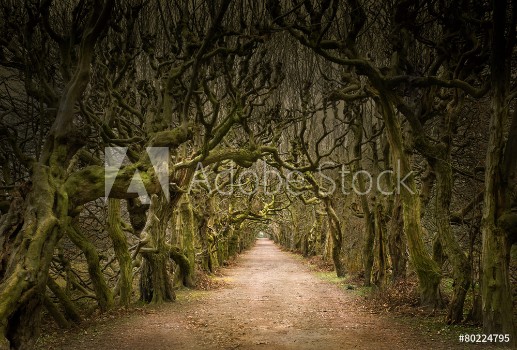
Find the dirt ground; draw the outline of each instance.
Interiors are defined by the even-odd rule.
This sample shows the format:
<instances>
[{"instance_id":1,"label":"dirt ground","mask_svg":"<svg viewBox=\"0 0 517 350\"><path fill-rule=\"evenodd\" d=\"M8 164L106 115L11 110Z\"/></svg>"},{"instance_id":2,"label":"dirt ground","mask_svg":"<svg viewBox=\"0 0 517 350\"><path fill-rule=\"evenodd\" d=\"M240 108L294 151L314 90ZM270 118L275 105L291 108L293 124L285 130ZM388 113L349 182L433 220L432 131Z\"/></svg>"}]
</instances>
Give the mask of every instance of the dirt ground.
<instances>
[{"instance_id":1,"label":"dirt ground","mask_svg":"<svg viewBox=\"0 0 517 350\"><path fill-rule=\"evenodd\" d=\"M348 292L318 278L298 259L276 247L271 240L261 239L254 248L240 256L236 265L224 271L226 287L206 292L192 291L182 292L177 302L157 307L146 307L141 310L93 325L85 330L70 332L51 342L40 345L41 349L244 349L443 349L483 348L479 346L461 344L458 340L422 333L417 326L388 317L369 313L363 309L354 292Z\"/></svg>"}]
</instances>

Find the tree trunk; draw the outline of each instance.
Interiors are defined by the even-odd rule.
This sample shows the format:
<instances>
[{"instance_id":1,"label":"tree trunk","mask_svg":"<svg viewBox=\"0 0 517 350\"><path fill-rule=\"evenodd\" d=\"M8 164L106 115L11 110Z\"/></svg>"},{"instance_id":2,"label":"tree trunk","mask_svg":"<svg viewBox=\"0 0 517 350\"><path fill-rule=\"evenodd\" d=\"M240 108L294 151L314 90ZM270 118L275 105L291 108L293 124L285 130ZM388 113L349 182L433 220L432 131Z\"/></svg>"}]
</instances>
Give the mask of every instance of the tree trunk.
<instances>
[{"instance_id":1,"label":"tree trunk","mask_svg":"<svg viewBox=\"0 0 517 350\"><path fill-rule=\"evenodd\" d=\"M153 303L160 303L174 300L176 298L168 271L169 254L165 240L166 229L171 216L172 209L163 196L152 195L151 204L148 213L148 217L145 227L142 231L140 241L143 246L140 250L144 259L142 266L140 282L140 297L142 301Z\"/></svg>"},{"instance_id":2,"label":"tree trunk","mask_svg":"<svg viewBox=\"0 0 517 350\"><path fill-rule=\"evenodd\" d=\"M371 211L367 196L364 194L359 195L364 218L365 234L365 242L363 252L364 282L365 286L371 286L372 274L374 262L374 249L375 235L376 237L374 216ZM362 158L363 129L364 127L363 119L364 117L356 107L355 119L352 122L352 127L354 137L353 146L353 157L355 160L352 166L352 172L357 173L362 170L361 162ZM361 193L365 193L366 191L364 179L362 176L357 176L358 188Z\"/></svg>"},{"instance_id":3,"label":"tree trunk","mask_svg":"<svg viewBox=\"0 0 517 350\"><path fill-rule=\"evenodd\" d=\"M37 335L40 327L40 316L42 297L46 290L48 271L54 250L60 237L60 231L57 227L58 217L66 216L68 208L64 195L56 190L54 181L49 173L49 168L36 162L33 169L32 188L26 200L23 226L13 242L13 247L9 255L8 262L0 288L0 332L0 350L12 348L19 349L30 348L34 339Z\"/></svg>"},{"instance_id":4,"label":"tree trunk","mask_svg":"<svg viewBox=\"0 0 517 350\"><path fill-rule=\"evenodd\" d=\"M240 240L240 233L238 229L233 227L230 231L230 235L228 239L228 257L231 258L235 257L238 253L239 252Z\"/></svg>"},{"instance_id":5,"label":"tree trunk","mask_svg":"<svg viewBox=\"0 0 517 350\"><path fill-rule=\"evenodd\" d=\"M144 259L142 266L140 285L141 300L148 303L158 304L161 303L175 300L176 298L171 282L171 278L167 269L167 263L170 255L164 251L161 252L156 252L144 253Z\"/></svg>"},{"instance_id":6,"label":"tree trunk","mask_svg":"<svg viewBox=\"0 0 517 350\"><path fill-rule=\"evenodd\" d=\"M510 246L506 232L496 224L497 210L497 200L501 186L499 179L500 161L502 150L502 119L500 115L503 107L499 97L494 96L493 106L493 115L490 128L490 138L486 164L485 182L486 186L482 223L482 271L481 286L483 321L483 330L485 334L497 333L510 335L514 342L517 341L513 315L513 304L509 272L509 258Z\"/></svg>"},{"instance_id":7,"label":"tree trunk","mask_svg":"<svg viewBox=\"0 0 517 350\"><path fill-rule=\"evenodd\" d=\"M385 239L386 231L386 225L384 216L383 211L383 206L379 203L377 203L375 209L374 215L375 221L375 231L377 234L376 240L377 242L376 246L377 258L377 272L375 278L375 283L380 289L384 288L386 284L387 274L387 266L386 237Z\"/></svg>"},{"instance_id":8,"label":"tree trunk","mask_svg":"<svg viewBox=\"0 0 517 350\"><path fill-rule=\"evenodd\" d=\"M80 40L75 68L71 78L62 91L54 122L48 133L39 160L32 163L32 188L26 200L26 208L23 218L23 226L18 234L8 261L0 286L0 349L30 349L39 330L43 295L46 289L49 267L56 246L63 230L57 226L68 226L69 197L64 188L65 181L70 160L81 146L79 138L75 138L73 122L77 114L75 110L76 104L88 85L92 60L96 43L103 34L108 23L114 1L108 0L93 7L82 21L82 33L77 33Z\"/></svg>"},{"instance_id":9,"label":"tree trunk","mask_svg":"<svg viewBox=\"0 0 517 350\"><path fill-rule=\"evenodd\" d=\"M202 257L202 261L201 265L203 270L206 272L214 272L214 267L212 263L210 248L210 243L208 239L208 224L209 218L203 213L198 213L196 216L196 220L198 224L197 229L198 234L201 245L202 253L201 251Z\"/></svg>"},{"instance_id":10,"label":"tree trunk","mask_svg":"<svg viewBox=\"0 0 517 350\"><path fill-rule=\"evenodd\" d=\"M194 287L193 274L195 267L195 249L194 244L195 232L195 222L193 210L189 197L185 194L179 207L179 218L181 230L181 246L188 262L188 267L187 271L185 266L179 267L186 271L182 271L183 279L183 284L187 287Z\"/></svg>"},{"instance_id":11,"label":"tree trunk","mask_svg":"<svg viewBox=\"0 0 517 350\"><path fill-rule=\"evenodd\" d=\"M120 297L119 302L120 305L127 306L131 303L132 280L132 260L129 252L129 248L126 236L121 227L120 206L120 199L109 199L108 210L108 233L112 241L114 250L119 266L120 276L117 285Z\"/></svg>"},{"instance_id":12,"label":"tree trunk","mask_svg":"<svg viewBox=\"0 0 517 350\"><path fill-rule=\"evenodd\" d=\"M315 220L313 228L313 235L315 236L314 251L314 255L323 255L324 248L325 242L325 233L323 229L323 215L325 214L317 210L315 210Z\"/></svg>"},{"instance_id":13,"label":"tree trunk","mask_svg":"<svg viewBox=\"0 0 517 350\"><path fill-rule=\"evenodd\" d=\"M513 46L513 36L508 42L505 37L507 28L506 20L507 12L507 1L494 1L491 65L492 100L488 147L485 166L485 184L484 205L482 215L482 265L481 288L483 320L483 333L488 334L494 333L509 334L512 345L517 344L517 334L513 317L513 306L512 293L509 275L509 255L511 247L508 237L508 233L498 225L498 219L503 212L511 206L510 199L507 195L508 175L514 173L517 169L505 168L504 164L505 140L504 129L508 121L507 92L508 78L510 74L508 68ZM506 158L507 164L511 164L516 155L511 152L516 150L508 149L508 144L516 135L510 135L506 151ZM509 31L515 35L515 23L510 23Z\"/></svg>"},{"instance_id":14,"label":"tree trunk","mask_svg":"<svg viewBox=\"0 0 517 350\"><path fill-rule=\"evenodd\" d=\"M10 255L12 252L12 246L18 234L21 230L23 225L23 215L25 211L25 202L20 193L18 193L15 198L11 201L8 212L0 217L0 279L4 278L8 264Z\"/></svg>"},{"instance_id":15,"label":"tree trunk","mask_svg":"<svg viewBox=\"0 0 517 350\"><path fill-rule=\"evenodd\" d=\"M44 294L43 297L43 303L48 312L52 317L55 321L57 325L61 328L65 329L70 328L70 324L69 323L65 317L59 310L52 300L50 298L48 295Z\"/></svg>"},{"instance_id":16,"label":"tree trunk","mask_svg":"<svg viewBox=\"0 0 517 350\"><path fill-rule=\"evenodd\" d=\"M78 310L76 306L62 288L50 277L47 279L47 284L49 288L62 305L65 314L67 318L71 320L75 323L80 323L82 320Z\"/></svg>"},{"instance_id":17,"label":"tree trunk","mask_svg":"<svg viewBox=\"0 0 517 350\"><path fill-rule=\"evenodd\" d=\"M81 232L77 225L71 225L67 230L67 234L70 239L83 253L86 259L88 267L88 270L97 299L98 304L101 311L106 311L113 306L114 302L113 298L113 294L105 279L100 266L100 260L96 248Z\"/></svg>"},{"instance_id":18,"label":"tree trunk","mask_svg":"<svg viewBox=\"0 0 517 350\"><path fill-rule=\"evenodd\" d=\"M327 197L323 199L325 207L329 221L329 234L332 239L332 257L337 277L345 277L346 273L346 269L343 262L342 257L343 236L340 222L334 209L331 199Z\"/></svg>"},{"instance_id":19,"label":"tree trunk","mask_svg":"<svg viewBox=\"0 0 517 350\"><path fill-rule=\"evenodd\" d=\"M406 244L403 234L402 208L400 202L399 196L395 195L395 199L393 203L393 207L391 213L391 218L388 225L388 244L390 260L391 260L392 274L391 278L393 282L406 278L407 265Z\"/></svg>"},{"instance_id":20,"label":"tree trunk","mask_svg":"<svg viewBox=\"0 0 517 350\"><path fill-rule=\"evenodd\" d=\"M418 276L421 298L421 303L426 306L433 307L438 307L442 305L442 299L440 293L439 287L441 276L439 267L432 259L429 253L426 249L423 239L423 230L421 225L420 204L420 200L410 162L403 146L401 128L391 104L386 96L381 96L382 109L382 113L385 124L391 151L393 168L394 167L399 178L396 191L400 194L402 205L402 210L404 226L404 232L407 238L410 256L410 260Z\"/></svg>"},{"instance_id":21,"label":"tree trunk","mask_svg":"<svg viewBox=\"0 0 517 350\"><path fill-rule=\"evenodd\" d=\"M445 253L452 267L453 277L453 294L447 311L446 322L450 324L460 323L463 319L463 308L465 299L470 286L471 270L467 257L452 232L450 224L450 207L453 183L451 166L446 152L441 152L436 161L431 163L436 176L435 213L438 232L438 238Z\"/></svg>"}]
</instances>

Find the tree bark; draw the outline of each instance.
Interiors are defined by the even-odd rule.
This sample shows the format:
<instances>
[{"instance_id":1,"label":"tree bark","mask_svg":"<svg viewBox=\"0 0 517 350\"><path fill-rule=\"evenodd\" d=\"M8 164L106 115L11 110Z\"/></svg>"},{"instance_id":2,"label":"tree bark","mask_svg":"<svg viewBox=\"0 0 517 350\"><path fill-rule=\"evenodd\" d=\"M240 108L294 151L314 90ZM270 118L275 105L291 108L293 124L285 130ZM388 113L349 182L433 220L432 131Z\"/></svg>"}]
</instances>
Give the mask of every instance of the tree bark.
<instances>
[{"instance_id":1,"label":"tree bark","mask_svg":"<svg viewBox=\"0 0 517 350\"><path fill-rule=\"evenodd\" d=\"M179 207L182 248L187 259L188 263L188 268L179 266L184 270L182 274L183 276L183 284L187 287L194 287L193 275L195 264L195 249L194 244L195 232L195 222L193 210L189 197L185 194Z\"/></svg>"},{"instance_id":2,"label":"tree bark","mask_svg":"<svg viewBox=\"0 0 517 350\"><path fill-rule=\"evenodd\" d=\"M382 290L385 286L387 281L387 262L386 235L386 223L385 217L383 212L383 208L382 204L378 203L376 205L374 214L375 222L376 241L377 265L377 270L374 281L377 286Z\"/></svg>"},{"instance_id":3,"label":"tree bark","mask_svg":"<svg viewBox=\"0 0 517 350\"><path fill-rule=\"evenodd\" d=\"M395 195L393 206L391 213L391 218L388 225L388 245L390 260L391 260L392 274L391 278L393 282L406 278L407 264L407 255L406 251L407 249L403 234L402 205L401 207L399 196Z\"/></svg>"},{"instance_id":4,"label":"tree bark","mask_svg":"<svg viewBox=\"0 0 517 350\"><path fill-rule=\"evenodd\" d=\"M371 286L372 274L374 263L374 249L375 235L376 237L374 216L371 212L367 194L359 194L362 211L364 216L365 236L365 242L363 252L364 282L365 286ZM353 159L355 160L352 165L352 172L357 173L362 170L361 162L362 160L362 154L363 132L364 124L363 120L364 116L360 113L359 108L353 108L357 111L354 114L355 118L353 119L351 128L353 132L354 138L352 148ZM361 193L365 193L365 184L363 176L357 176L358 188Z\"/></svg>"},{"instance_id":5,"label":"tree bark","mask_svg":"<svg viewBox=\"0 0 517 350\"><path fill-rule=\"evenodd\" d=\"M487 334L494 333L509 334L512 345L517 344L517 333L513 316L513 306L512 293L509 275L509 255L511 247L508 234L498 223L498 219L505 210L512 206L511 199L507 197L508 174L514 173L516 169L509 169L504 167L505 138L504 129L508 120L507 91L509 73L508 69L512 51L514 38L510 35L506 40L507 20L507 1L493 1L493 21L492 48L490 65L491 71L491 112L488 147L485 166L485 184L484 205L482 213L482 265L481 288L483 320L483 332ZM513 20L509 25L509 32L515 34L515 24ZM517 9L513 8L514 20ZM507 148L507 152L516 151ZM513 158L516 154L507 154ZM517 134L509 136L515 138Z\"/></svg>"},{"instance_id":6,"label":"tree bark","mask_svg":"<svg viewBox=\"0 0 517 350\"><path fill-rule=\"evenodd\" d=\"M146 224L141 233L140 244L142 244L140 251L144 259L142 266L140 281L140 300L155 304L175 300L176 298L171 281L168 270L169 253L165 241L165 234L167 226L171 216L171 209L163 196L152 195L151 203Z\"/></svg>"},{"instance_id":7,"label":"tree bark","mask_svg":"<svg viewBox=\"0 0 517 350\"><path fill-rule=\"evenodd\" d=\"M423 230L421 224L420 201L409 159L403 146L401 128L395 114L393 107L386 96L381 96L382 113L385 124L391 151L393 166L397 171L400 183L396 186L401 198L404 227L404 232L407 238L408 245L410 256L410 260L418 276L421 298L421 303L426 306L433 307L440 307L442 303L439 287L441 276L439 267L432 259L424 244L423 237Z\"/></svg>"},{"instance_id":8,"label":"tree bark","mask_svg":"<svg viewBox=\"0 0 517 350\"><path fill-rule=\"evenodd\" d=\"M120 200L116 199L109 199L108 212L108 233L112 241L115 254L119 265L120 275L117 285L120 297L119 302L120 305L128 306L131 302L132 280L132 261L129 250L127 239L121 227L120 206Z\"/></svg>"},{"instance_id":9,"label":"tree bark","mask_svg":"<svg viewBox=\"0 0 517 350\"><path fill-rule=\"evenodd\" d=\"M202 254L202 266L203 270L210 273L215 271L213 266L211 249L209 238L208 226L209 218L208 214L203 213L199 213L196 216L198 225L197 229L199 237L199 240L201 244Z\"/></svg>"},{"instance_id":10,"label":"tree bark","mask_svg":"<svg viewBox=\"0 0 517 350\"><path fill-rule=\"evenodd\" d=\"M342 258L343 236L340 222L334 209L331 199L327 197L323 199L329 222L329 233L332 239L332 257L337 277L345 277L346 273L346 269Z\"/></svg>"},{"instance_id":11,"label":"tree bark","mask_svg":"<svg viewBox=\"0 0 517 350\"><path fill-rule=\"evenodd\" d=\"M25 209L22 228L16 238L12 252L9 257L3 280L0 286L0 330L1 334L0 349L19 348L29 348L38 333L39 327L42 296L46 288L49 267L56 244L60 237L60 231L57 227L58 217L66 216L68 210L65 194L57 192L47 166L36 163L33 170L32 188L26 200Z\"/></svg>"},{"instance_id":12,"label":"tree bark","mask_svg":"<svg viewBox=\"0 0 517 350\"><path fill-rule=\"evenodd\" d=\"M49 288L62 305L65 314L67 318L71 320L75 323L81 323L82 319L76 306L62 288L50 277L47 279L47 284Z\"/></svg>"},{"instance_id":13,"label":"tree bark","mask_svg":"<svg viewBox=\"0 0 517 350\"><path fill-rule=\"evenodd\" d=\"M52 317L55 321L57 325L61 328L65 329L70 328L70 324L65 317L59 310L52 300L51 300L49 296L45 294L44 296L43 294L43 303L48 312Z\"/></svg>"},{"instance_id":14,"label":"tree bark","mask_svg":"<svg viewBox=\"0 0 517 350\"><path fill-rule=\"evenodd\" d=\"M436 175L435 213L438 232L438 238L448 259L452 266L453 276L453 294L447 311L446 322L450 324L460 323L463 319L463 308L466 296L470 286L471 280L471 268L466 255L453 234L450 223L450 206L453 186L452 171L450 164L450 158L442 152L432 164L433 169Z\"/></svg>"},{"instance_id":15,"label":"tree bark","mask_svg":"<svg viewBox=\"0 0 517 350\"><path fill-rule=\"evenodd\" d=\"M88 270L97 299L98 304L101 311L106 311L112 307L114 303L113 294L105 279L101 269L99 256L95 247L81 232L77 225L72 225L66 230L69 238L84 254L88 266Z\"/></svg>"}]
</instances>

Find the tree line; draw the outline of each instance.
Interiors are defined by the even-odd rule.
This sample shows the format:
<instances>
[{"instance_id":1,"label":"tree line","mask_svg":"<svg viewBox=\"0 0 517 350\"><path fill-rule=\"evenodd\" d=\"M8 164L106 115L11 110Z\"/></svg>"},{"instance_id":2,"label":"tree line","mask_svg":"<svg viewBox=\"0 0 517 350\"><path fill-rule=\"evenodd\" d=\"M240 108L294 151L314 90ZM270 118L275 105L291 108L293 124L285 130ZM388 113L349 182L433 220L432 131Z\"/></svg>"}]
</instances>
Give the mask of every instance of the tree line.
<instances>
[{"instance_id":1,"label":"tree line","mask_svg":"<svg viewBox=\"0 0 517 350\"><path fill-rule=\"evenodd\" d=\"M445 323L460 323L466 318L483 325L483 332L508 334L516 342L514 310L517 209L517 117L515 106L515 36L517 10L515 1L406 1L340 0L309 1L105 0L1 0L0 5L2 36L0 40L0 189L0 348L30 349L39 332L42 314L49 314L63 329L81 322L88 307L105 311L117 305L127 306L137 298L147 303L173 302L177 286L194 287L198 273L210 273L253 243L258 231L268 232L281 246L332 260L337 276L360 275L365 284L382 290L413 276L417 278L422 306L447 309ZM108 149L122 151L118 171L108 169ZM162 168L158 168L151 149L167 149ZM444 282L451 280L452 289L444 299Z\"/></svg>"}]
</instances>

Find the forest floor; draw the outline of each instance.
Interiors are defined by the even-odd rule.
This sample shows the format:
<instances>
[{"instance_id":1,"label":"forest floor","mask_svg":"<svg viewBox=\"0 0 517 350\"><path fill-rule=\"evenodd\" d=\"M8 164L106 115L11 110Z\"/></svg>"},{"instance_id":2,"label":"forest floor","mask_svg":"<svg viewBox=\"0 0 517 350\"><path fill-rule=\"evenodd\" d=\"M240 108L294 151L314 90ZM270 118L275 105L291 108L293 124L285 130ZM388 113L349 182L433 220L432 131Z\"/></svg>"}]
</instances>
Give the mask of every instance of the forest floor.
<instances>
[{"instance_id":1,"label":"forest floor","mask_svg":"<svg viewBox=\"0 0 517 350\"><path fill-rule=\"evenodd\" d=\"M355 291L348 291L318 277L299 259L291 253L281 251L272 241L260 239L252 249L241 255L233 266L224 270L221 279L226 283L220 288L208 291L180 291L176 302L158 306L146 306L116 315L109 315L81 330L74 330L43 338L39 345L39 349L216 349L426 349L479 349L487 347L459 343L457 335L445 334L420 326L418 317L410 321L406 318L372 313L368 311Z\"/></svg>"}]
</instances>

